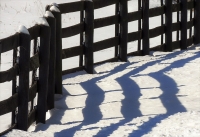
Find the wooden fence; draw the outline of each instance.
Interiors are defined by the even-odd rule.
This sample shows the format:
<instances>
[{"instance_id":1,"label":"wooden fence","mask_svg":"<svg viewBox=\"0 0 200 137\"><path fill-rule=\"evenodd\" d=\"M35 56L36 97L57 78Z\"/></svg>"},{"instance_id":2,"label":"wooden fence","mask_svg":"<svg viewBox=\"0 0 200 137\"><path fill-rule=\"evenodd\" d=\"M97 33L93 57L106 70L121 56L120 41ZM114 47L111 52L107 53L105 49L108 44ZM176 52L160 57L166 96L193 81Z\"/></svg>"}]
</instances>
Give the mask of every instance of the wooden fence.
<instances>
[{"instance_id":1,"label":"wooden fence","mask_svg":"<svg viewBox=\"0 0 200 137\"><path fill-rule=\"evenodd\" d=\"M12 80L13 86L12 90L13 96L6 100L0 102L0 116L12 111L12 126L0 135L4 134L14 128L25 130L35 121L45 123L46 111L54 107L54 94L62 94L62 75L81 70L85 70L92 75L94 65L105 62L122 61L127 61L127 55L148 55L150 51L171 51L175 49L185 49L189 46L200 43L200 0L194 0L189 1L185 0L178 0L178 4L172 4L172 0L165 0L165 4L161 1L161 6L149 9L149 0L138 0L138 11L128 13L128 0L85 0L69 3L48 5L45 10L49 14L45 17L49 25L37 25L28 29L29 34L17 33L5 39L1 39L0 50L0 54L13 49L13 67L6 71L0 72L0 83ZM115 36L111 38L97 42L93 41L94 33L94 29L103 27L115 24ZM66 14L78 11L80 12L80 23L70 27L62 28L62 14ZM108 60L94 63L93 55L98 51L109 48L114 46L115 50L114 57ZM115 5L115 15L103 18L94 19L94 10L105 7L111 5ZM79 34L80 34L80 45L62 50L62 39L73 36ZM75 68L62 71L62 60L79 55L79 66ZM156 16L161 16L161 26L149 30L149 18ZM138 41L138 50L127 54L127 44L134 41ZM138 31L134 32L128 33L128 23L133 21L138 21ZM151 38L158 37L156 36L161 36L161 44L155 47L150 48L149 42ZM34 40L34 56L30 58L30 41ZM29 72L32 71L33 75L32 85L29 89ZM172 23L172 17L174 12L177 12L177 23ZM177 32L177 36L176 41L172 41L172 32ZM17 54L16 48L20 48L19 62L16 62ZM39 50L36 50L37 40L38 36L40 39L40 45ZM38 94L37 106L33 106L33 101L36 96ZM36 69L39 69L39 78L35 77ZM28 111L28 102L31 102L31 112ZM16 76L19 76L19 85L16 85ZM190 13L189 21L187 20L188 16L188 9ZM194 27L194 35L192 35L192 27ZM181 20L179 20L179 14L181 11ZM194 9L194 18L192 13ZM189 38L188 35L188 29L189 31Z\"/></svg>"}]
</instances>

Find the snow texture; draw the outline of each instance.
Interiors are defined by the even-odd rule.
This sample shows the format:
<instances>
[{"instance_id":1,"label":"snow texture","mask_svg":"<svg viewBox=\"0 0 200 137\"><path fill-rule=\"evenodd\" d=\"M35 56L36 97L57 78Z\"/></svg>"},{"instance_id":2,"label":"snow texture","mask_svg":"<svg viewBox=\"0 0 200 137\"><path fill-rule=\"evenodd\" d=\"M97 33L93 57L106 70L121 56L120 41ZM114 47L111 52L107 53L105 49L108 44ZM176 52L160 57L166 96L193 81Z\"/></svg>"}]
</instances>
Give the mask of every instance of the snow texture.
<instances>
[{"instance_id":1,"label":"snow texture","mask_svg":"<svg viewBox=\"0 0 200 137\"><path fill-rule=\"evenodd\" d=\"M52 3L51 5L58 7L60 6L56 3Z\"/></svg>"},{"instance_id":2,"label":"snow texture","mask_svg":"<svg viewBox=\"0 0 200 137\"><path fill-rule=\"evenodd\" d=\"M49 26L48 22L47 21L44 17L40 17L37 23L39 25Z\"/></svg>"},{"instance_id":3,"label":"snow texture","mask_svg":"<svg viewBox=\"0 0 200 137\"><path fill-rule=\"evenodd\" d=\"M50 9L50 11L59 12L61 11L55 6L51 6Z\"/></svg>"},{"instance_id":4,"label":"snow texture","mask_svg":"<svg viewBox=\"0 0 200 137\"><path fill-rule=\"evenodd\" d=\"M54 15L49 11L46 11L44 16L47 17L53 17L54 19Z\"/></svg>"},{"instance_id":5,"label":"snow texture","mask_svg":"<svg viewBox=\"0 0 200 137\"><path fill-rule=\"evenodd\" d=\"M28 34L29 36L29 33L26 27L22 25L20 25L18 29L18 32L21 33Z\"/></svg>"}]
</instances>

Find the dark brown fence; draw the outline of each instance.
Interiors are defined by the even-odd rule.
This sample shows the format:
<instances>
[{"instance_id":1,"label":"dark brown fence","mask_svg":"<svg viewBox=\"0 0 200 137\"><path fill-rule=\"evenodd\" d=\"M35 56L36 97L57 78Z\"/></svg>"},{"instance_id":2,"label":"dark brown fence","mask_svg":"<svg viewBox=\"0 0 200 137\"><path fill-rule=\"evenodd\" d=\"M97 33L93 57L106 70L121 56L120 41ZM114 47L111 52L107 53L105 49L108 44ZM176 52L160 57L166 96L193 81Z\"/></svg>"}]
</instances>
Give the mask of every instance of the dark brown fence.
<instances>
[{"instance_id":1,"label":"dark brown fence","mask_svg":"<svg viewBox=\"0 0 200 137\"><path fill-rule=\"evenodd\" d=\"M53 4L46 7L47 14L46 19L49 25L37 25L28 29L29 34L19 33L0 40L0 54L8 51L13 50L13 67L6 71L0 72L0 83L12 80L13 85L12 90L13 95L10 98L0 102L0 115L12 112L12 126L0 135L4 134L14 128L25 130L35 121L45 123L46 111L54 107L54 93L62 94L62 75L85 69L89 73L93 74L93 66L100 63L118 61L118 60L127 61L127 55L148 55L150 51L171 51L175 49L185 49L189 46L200 43L200 0L194 0L189 1L185 0L178 0L176 4L172 4L172 0L165 0L165 3L161 0L161 6L149 9L149 0L138 0L138 11L128 13L128 0L86 0L76 2L60 4ZM103 27L115 24L115 35L114 37L97 42L93 42L94 33L94 29ZM62 28L61 15L76 11L80 11L80 23L70 27ZM113 46L115 49L114 57L107 60L95 63L93 57L96 52ZM115 15L103 18L94 19L94 10L105 7L111 5L115 5ZM80 45L62 50L62 39L73 36L79 34L80 34ZM62 71L62 59L71 58L69 57L79 56L79 65L78 67ZM161 16L161 26L149 30L149 19L156 16ZM127 44L134 41L138 41L138 50L127 54ZM134 32L128 33L128 23L133 21L138 21L138 31ZM150 48L149 42L151 38L158 37L156 36L161 36L161 41L160 45ZM34 42L34 54L30 59L30 43L32 39ZM31 87L29 87L29 72L32 71L33 78ZM172 21L173 13L177 13L177 22L173 23ZM177 37L175 41L172 41L172 32L176 32ZM37 105L34 107L34 99L38 94ZM16 77L19 76L19 85L16 84ZM40 46L37 50L37 43L39 37ZM28 103L31 102L30 112L28 110ZM20 54L17 58L17 49L20 49ZM188 9L190 13L189 22L188 19ZM39 77L37 77L37 68L39 71ZM179 20L179 15L181 11L181 20ZM194 26L194 36L192 31ZM19 58L19 62L15 60Z\"/></svg>"}]
</instances>

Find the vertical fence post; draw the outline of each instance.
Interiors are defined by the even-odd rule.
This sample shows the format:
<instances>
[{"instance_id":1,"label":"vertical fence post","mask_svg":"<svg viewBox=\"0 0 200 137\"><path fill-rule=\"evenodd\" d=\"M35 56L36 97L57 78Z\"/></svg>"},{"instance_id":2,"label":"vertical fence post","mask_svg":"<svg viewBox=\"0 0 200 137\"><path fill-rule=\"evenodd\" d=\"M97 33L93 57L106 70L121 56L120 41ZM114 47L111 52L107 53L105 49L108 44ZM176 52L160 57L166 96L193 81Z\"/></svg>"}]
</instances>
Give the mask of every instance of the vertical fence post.
<instances>
[{"instance_id":1,"label":"vertical fence post","mask_svg":"<svg viewBox=\"0 0 200 137\"><path fill-rule=\"evenodd\" d=\"M128 35L128 25L127 12L128 14L127 1L125 0L119 0L120 7L119 5L120 11L120 39L119 54L119 58L121 61L125 61L126 63L127 59L127 51Z\"/></svg>"},{"instance_id":2,"label":"vertical fence post","mask_svg":"<svg viewBox=\"0 0 200 137\"><path fill-rule=\"evenodd\" d=\"M194 23L194 44L199 44L200 42L200 0L195 0L195 5L194 3L195 7L194 10L195 8L195 15L194 20L195 18Z\"/></svg>"},{"instance_id":3,"label":"vertical fence post","mask_svg":"<svg viewBox=\"0 0 200 137\"><path fill-rule=\"evenodd\" d=\"M85 0L85 69L87 73L92 74L93 74L93 67L94 63L93 54L93 44L94 28L94 10L93 1L89 0Z\"/></svg>"},{"instance_id":4,"label":"vertical fence post","mask_svg":"<svg viewBox=\"0 0 200 137\"><path fill-rule=\"evenodd\" d=\"M172 51L172 0L165 0L166 7L165 12L166 10L165 17L165 22L166 24L165 33L166 31L165 36L165 46L164 50L167 51Z\"/></svg>"},{"instance_id":5,"label":"vertical fence post","mask_svg":"<svg viewBox=\"0 0 200 137\"><path fill-rule=\"evenodd\" d=\"M141 31L142 30L141 25L142 27L141 20L140 18L138 21L138 31ZM138 49L136 50L141 51L141 36L138 40ZM141 2L143 1L139 0L138 1L138 11L141 11L142 7Z\"/></svg>"},{"instance_id":6,"label":"vertical fence post","mask_svg":"<svg viewBox=\"0 0 200 137\"><path fill-rule=\"evenodd\" d=\"M61 17L61 13L57 6L52 6L51 5L50 10L54 16L56 20L56 65L55 63L56 68L55 81L55 93L58 94L62 94L62 30Z\"/></svg>"},{"instance_id":7,"label":"vertical fence post","mask_svg":"<svg viewBox=\"0 0 200 137\"><path fill-rule=\"evenodd\" d=\"M119 5L118 1L115 5L115 15L117 16L118 20L118 21L115 25L115 37L117 37L118 36L119 38ZM114 56L117 57L118 57L119 47L119 42L116 46L115 44L115 51Z\"/></svg>"},{"instance_id":8,"label":"vertical fence post","mask_svg":"<svg viewBox=\"0 0 200 137\"><path fill-rule=\"evenodd\" d=\"M80 35L80 45L82 48L83 50L84 48L84 44L83 33L85 32L81 32ZM80 12L80 23L84 23L84 10L83 10L81 11ZM79 67L83 66L83 55L80 55L79 58ZM83 1L84 0L82 0L82 1Z\"/></svg>"},{"instance_id":9,"label":"vertical fence post","mask_svg":"<svg viewBox=\"0 0 200 137\"><path fill-rule=\"evenodd\" d=\"M187 0L181 0L181 39L180 46L181 50L187 49Z\"/></svg>"},{"instance_id":10,"label":"vertical fence post","mask_svg":"<svg viewBox=\"0 0 200 137\"><path fill-rule=\"evenodd\" d=\"M20 26L18 32L20 33L19 36L20 53L19 62L19 71L20 69L19 76L19 85L18 94L19 96L17 121L17 128L21 130L25 130L25 132L28 128L28 102L29 98L28 94L29 88L29 74L30 50L30 43L31 39L30 35L28 31L24 26Z\"/></svg>"},{"instance_id":11,"label":"vertical fence post","mask_svg":"<svg viewBox=\"0 0 200 137\"><path fill-rule=\"evenodd\" d=\"M149 0L143 0L143 13L142 28L143 28L142 32L143 40L143 45L142 43L143 47L143 55L149 55Z\"/></svg>"},{"instance_id":12,"label":"vertical fence post","mask_svg":"<svg viewBox=\"0 0 200 137\"><path fill-rule=\"evenodd\" d=\"M48 83L49 65L49 61L50 43L50 29L49 25L46 20L45 18L41 18L41 22L39 23L40 27L40 40L39 57L40 61L39 74L39 80L38 84L39 88L38 93L37 110L37 118L36 120L38 124L38 122L45 123L46 119L46 115L47 99Z\"/></svg>"},{"instance_id":13,"label":"vertical fence post","mask_svg":"<svg viewBox=\"0 0 200 137\"><path fill-rule=\"evenodd\" d=\"M50 109L54 108L54 102L55 86L55 69L56 53L56 33L55 35L56 31L56 21L53 15L50 11L46 11L45 16L48 23L51 29L50 42L50 49L49 66L49 75L48 86L47 103L47 108Z\"/></svg>"}]
</instances>

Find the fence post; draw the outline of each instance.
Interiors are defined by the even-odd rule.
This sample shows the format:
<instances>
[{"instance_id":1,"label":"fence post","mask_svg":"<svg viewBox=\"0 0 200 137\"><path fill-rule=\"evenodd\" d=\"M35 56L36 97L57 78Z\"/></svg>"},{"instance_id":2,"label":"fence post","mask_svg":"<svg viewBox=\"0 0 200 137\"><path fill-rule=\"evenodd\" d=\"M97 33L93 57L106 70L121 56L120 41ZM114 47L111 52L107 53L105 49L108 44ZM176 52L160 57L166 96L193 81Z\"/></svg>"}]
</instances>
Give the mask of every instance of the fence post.
<instances>
[{"instance_id":1,"label":"fence post","mask_svg":"<svg viewBox=\"0 0 200 137\"><path fill-rule=\"evenodd\" d=\"M39 74L39 80L38 84L39 88L38 93L37 110L37 118L36 120L38 124L38 122L45 123L46 119L46 115L47 99L48 84L49 66L49 60L50 42L50 29L49 25L46 20L45 18L40 18L41 20L42 21L38 23L40 26L40 40L39 57L40 61Z\"/></svg>"},{"instance_id":2,"label":"fence post","mask_svg":"<svg viewBox=\"0 0 200 137\"><path fill-rule=\"evenodd\" d=\"M120 16L120 38L119 53L119 58L121 61L125 61L126 63L127 59L127 51L128 35L128 27L127 12L128 14L127 1L125 0L119 0Z\"/></svg>"},{"instance_id":3,"label":"fence post","mask_svg":"<svg viewBox=\"0 0 200 137\"><path fill-rule=\"evenodd\" d=\"M165 10L166 11L165 16L165 21L166 25L165 32L166 30L165 37L165 46L164 50L167 51L172 51L172 0L165 0L166 7Z\"/></svg>"},{"instance_id":4,"label":"fence post","mask_svg":"<svg viewBox=\"0 0 200 137\"><path fill-rule=\"evenodd\" d=\"M93 58L93 44L94 28L94 10L93 1L91 0L85 0L85 69L87 73L92 74L93 74L93 64L94 66L93 61L94 63Z\"/></svg>"},{"instance_id":5,"label":"fence post","mask_svg":"<svg viewBox=\"0 0 200 137\"><path fill-rule=\"evenodd\" d=\"M56 66L55 70L56 68L55 77L55 93L58 94L62 94L62 30L61 17L61 13L57 6L51 6L49 10L51 11L54 16L56 20L56 61L55 68Z\"/></svg>"},{"instance_id":6,"label":"fence post","mask_svg":"<svg viewBox=\"0 0 200 137\"><path fill-rule=\"evenodd\" d=\"M180 46L181 50L187 49L187 0L181 0L181 39Z\"/></svg>"},{"instance_id":7,"label":"fence post","mask_svg":"<svg viewBox=\"0 0 200 137\"><path fill-rule=\"evenodd\" d=\"M55 69L56 53L56 34L55 36L56 30L56 21L53 15L50 11L46 11L45 16L48 23L51 29L50 42L50 49L49 66L49 75L48 86L47 103L47 107L49 110L53 108L54 108L54 102L55 86Z\"/></svg>"},{"instance_id":8,"label":"fence post","mask_svg":"<svg viewBox=\"0 0 200 137\"><path fill-rule=\"evenodd\" d=\"M118 1L115 5L115 15L117 16L118 20L118 21L115 25L115 37L119 37L119 3ZM116 46L115 44L115 50L114 57L118 57L119 47L119 42Z\"/></svg>"},{"instance_id":9,"label":"fence post","mask_svg":"<svg viewBox=\"0 0 200 137\"><path fill-rule=\"evenodd\" d=\"M19 71L20 69L19 76L19 83L18 94L19 96L17 120L17 127L18 129L26 131L28 128L28 109L29 91L29 71L30 53L30 43L31 39L30 35L28 31L24 26L20 26L18 31L19 33L19 41L20 49L19 66Z\"/></svg>"},{"instance_id":10,"label":"fence post","mask_svg":"<svg viewBox=\"0 0 200 137\"><path fill-rule=\"evenodd\" d=\"M195 19L194 22L194 44L199 44L200 42L200 0L195 0L195 5L194 3L195 7L194 10L195 8L194 14L195 12L194 19Z\"/></svg>"},{"instance_id":11,"label":"fence post","mask_svg":"<svg viewBox=\"0 0 200 137\"><path fill-rule=\"evenodd\" d=\"M141 1L143 2L143 12L142 27L142 32L143 40L142 45L143 55L149 55L149 0L145 0Z\"/></svg>"}]
</instances>

